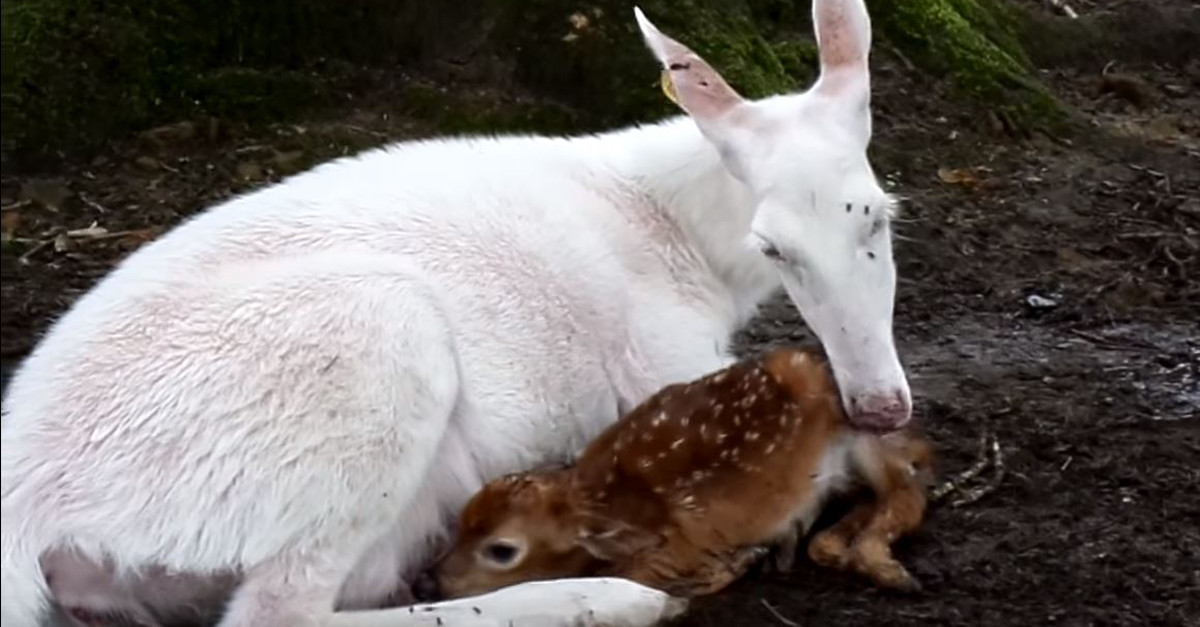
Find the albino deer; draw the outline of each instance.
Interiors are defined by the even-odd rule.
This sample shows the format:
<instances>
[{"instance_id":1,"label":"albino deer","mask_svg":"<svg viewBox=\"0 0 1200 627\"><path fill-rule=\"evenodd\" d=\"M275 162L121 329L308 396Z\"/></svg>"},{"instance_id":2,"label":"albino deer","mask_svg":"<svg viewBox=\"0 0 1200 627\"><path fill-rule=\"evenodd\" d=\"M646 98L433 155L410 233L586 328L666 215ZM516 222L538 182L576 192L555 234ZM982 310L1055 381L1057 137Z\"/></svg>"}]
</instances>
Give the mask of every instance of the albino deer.
<instances>
[{"instance_id":1,"label":"albino deer","mask_svg":"<svg viewBox=\"0 0 1200 627\"><path fill-rule=\"evenodd\" d=\"M730 337L782 284L828 352L850 423L863 429L893 431L911 419L910 392L891 337L895 278L889 221L893 201L878 185L868 162L870 23L862 0L818 0L813 4L822 76L808 92L745 101L705 61L636 14L646 42L669 74L686 117L594 136L466 138L399 143L327 164L210 209L134 253L59 319L14 375L2 406L2 615L4 627L31 626L55 600L82 621L120 613L151 623L226 593L220 627L404 625L456 615L463 605L437 606L413 619L405 609L374 610L408 598L408 586L462 504L489 479L567 456L659 388L726 367ZM566 580L497 593L483 604L488 621L648 624L679 607L669 596L626 580Z\"/></svg>"},{"instance_id":2,"label":"albino deer","mask_svg":"<svg viewBox=\"0 0 1200 627\"><path fill-rule=\"evenodd\" d=\"M849 430L825 361L815 353L782 348L757 359L741 362L688 384L675 384L656 394L593 440L572 468L512 474L489 483L464 508L455 545L435 569L434 580L450 598L483 593L525 581L588 575L618 576L683 597L717 592L742 574L769 544L781 544L785 570L796 548L797 523L808 529L830 496L848 491L856 483L864 483L874 494L833 527L820 533L810 545L810 555L820 564L860 571L882 586L909 590L918 584L891 555L890 544L901 535L917 528L924 515L932 452L927 440L902 431L882 436Z\"/></svg>"}]
</instances>

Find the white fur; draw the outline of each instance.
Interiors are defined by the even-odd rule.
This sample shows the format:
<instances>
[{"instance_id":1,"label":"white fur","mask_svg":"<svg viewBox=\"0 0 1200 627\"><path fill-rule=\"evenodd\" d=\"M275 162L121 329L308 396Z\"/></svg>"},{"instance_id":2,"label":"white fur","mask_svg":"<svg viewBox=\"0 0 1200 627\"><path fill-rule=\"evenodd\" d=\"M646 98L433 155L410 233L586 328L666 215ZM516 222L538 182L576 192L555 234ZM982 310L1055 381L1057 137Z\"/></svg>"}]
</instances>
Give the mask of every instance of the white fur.
<instances>
[{"instance_id":1,"label":"white fur","mask_svg":"<svg viewBox=\"0 0 1200 627\"><path fill-rule=\"evenodd\" d=\"M189 573L238 572L242 578L221 626L413 624L406 609L361 614L332 611L375 606L425 562L452 515L484 480L571 454L626 409L666 384L693 379L729 363L728 338L783 281L826 346L848 401L908 391L890 339L893 264L887 236L866 241L864 219L847 219L842 204L886 201L870 174L860 119L830 112L863 94L832 90L737 104L753 114L684 118L588 138L447 139L399 144L326 164L283 183L216 206L132 255L69 310L16 373L2 405L3 625L30 626L48 603L38 558L54 547L70 548L127 574L152 566ZM558 610L535 615L520 589L490 598L516 624L568 624L594 610L630 625L648 625L677 606L660 592L581 579L545 584L535 594ZM793 255L814 259L807 270L768 261L744 242L751 231ZM864 13L861 0L817 0ZM858 261L869 244L878 254L872 264ZM824 24L828 32L861 22Z\"/></svg>"}]
</instances>

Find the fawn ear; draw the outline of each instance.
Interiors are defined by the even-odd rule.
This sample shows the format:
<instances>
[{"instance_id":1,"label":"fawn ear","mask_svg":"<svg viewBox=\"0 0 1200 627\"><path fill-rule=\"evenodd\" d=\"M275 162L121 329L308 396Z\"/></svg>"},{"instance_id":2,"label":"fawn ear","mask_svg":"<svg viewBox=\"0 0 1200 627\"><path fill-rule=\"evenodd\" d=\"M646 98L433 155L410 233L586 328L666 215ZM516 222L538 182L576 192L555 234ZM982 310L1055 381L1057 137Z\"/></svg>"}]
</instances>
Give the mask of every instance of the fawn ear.
<instances>
[{"instance_id":1,"label":"fawn ear","mask_svg":"<svg viewBox=\"0 0 1200 627\"><path fill-rule=\"evenodd\" d=\"M661 546L665 540L660 535L611 518L590 514L585 516L581 522L577 544L598 559L605 561L615 561Z\"/></svg>"}]
</instances>

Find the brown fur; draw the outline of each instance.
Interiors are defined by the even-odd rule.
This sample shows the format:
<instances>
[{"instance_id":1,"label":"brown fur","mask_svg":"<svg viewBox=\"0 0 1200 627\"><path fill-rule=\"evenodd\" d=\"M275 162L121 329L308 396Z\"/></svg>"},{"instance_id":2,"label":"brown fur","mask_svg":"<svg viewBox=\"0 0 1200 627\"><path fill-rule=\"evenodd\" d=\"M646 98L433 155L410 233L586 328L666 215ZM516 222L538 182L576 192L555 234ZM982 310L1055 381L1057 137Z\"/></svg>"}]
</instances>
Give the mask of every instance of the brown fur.
<instances>
[{"instance_id":1,"label":"brown fur","mask_svg":"<svg viewBox=\"0 0 1200 627\"><path fill-rule=\"evenodd\" d=\"M876 498L859 505L847 518L815 538L808 552L819 564L861 572L885 587L912 588L916 584L890 553L891 542L920 524L926 506L925 487L915 469L929 466L931 445L911 432L877 436L850 433L825 359L813 351L781 349L754 360L745 360L696 381L665 387L596 438L571 469L515 474L490 483L470 501L462 513L456 546L435 570L440 587L451 597L476 594L527 580L593 575L620 576L682 596L714 593L740 576L771 542L795 543L795 523L812 517L830 491L843 490L822 488L821 461L839 445L847 448L856 479L871 489ZM503 552L517 554L505 563Z\"/></svg>"}]
</instances>

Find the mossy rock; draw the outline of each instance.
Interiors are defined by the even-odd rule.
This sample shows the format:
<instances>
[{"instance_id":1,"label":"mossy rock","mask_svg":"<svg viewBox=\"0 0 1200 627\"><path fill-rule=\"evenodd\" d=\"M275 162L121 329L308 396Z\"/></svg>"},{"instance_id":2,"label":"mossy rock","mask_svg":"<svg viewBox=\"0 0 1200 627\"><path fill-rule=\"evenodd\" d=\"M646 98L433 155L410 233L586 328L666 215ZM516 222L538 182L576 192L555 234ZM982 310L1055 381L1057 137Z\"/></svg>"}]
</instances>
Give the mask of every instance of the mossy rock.
<instances>
[{"instance_id":1,"label":"mossy rock","mask_svg":"<svg viewBox=\"0 0 1200 627\"><path fill-rule=\"evenodd\" d=\"M948 77L957 91L978 103L987 106L1013 130L1055 126L1065 120L1063 107L1034 76L1032 67L1022 45L1023 20L1020 14L1000 0L867 0L875 31L900 50L924 71Z\"/></svg>"},{"instance_id":2,"label":"mossy rock","mask_svg":"<svg viewBox=\"0 0 1200 627\"><path fill-rule=\"evenodd\" d=\"M423 72L440 61L484 63L482 77L451 87L452 94L415 84L400 107L428 115L447 132L520 130L553 132L603 128L665 116L678 111L658 90L658 66L638 34L630 0L487 0L460 4L431 0L206 0L3 0L0 30L4 158L63 150L78 153L123 134L202 113L247 120L282 119L329 101L326 84L337 71L326 69L324 78L309 71L322 59L378 67L406 66ZM877 32L925 70L949 77L960 93L992 106L1016 127L1057 117L1058 105L1033 77L1021 43L1021 19L1003 0L868 0ZM745 97L760 97L805 87L815 76L817 61L807 0L641 0L638 4L662 30L703 54Z\"/></svg>"}]
</instances>

